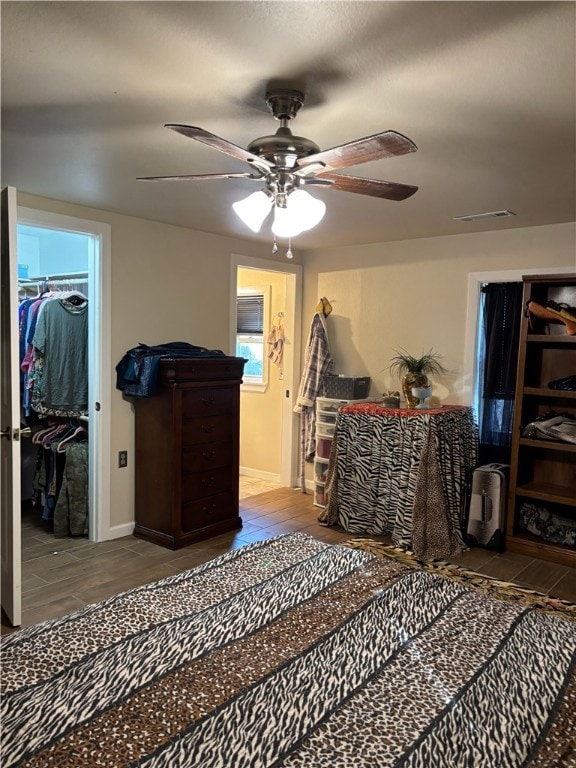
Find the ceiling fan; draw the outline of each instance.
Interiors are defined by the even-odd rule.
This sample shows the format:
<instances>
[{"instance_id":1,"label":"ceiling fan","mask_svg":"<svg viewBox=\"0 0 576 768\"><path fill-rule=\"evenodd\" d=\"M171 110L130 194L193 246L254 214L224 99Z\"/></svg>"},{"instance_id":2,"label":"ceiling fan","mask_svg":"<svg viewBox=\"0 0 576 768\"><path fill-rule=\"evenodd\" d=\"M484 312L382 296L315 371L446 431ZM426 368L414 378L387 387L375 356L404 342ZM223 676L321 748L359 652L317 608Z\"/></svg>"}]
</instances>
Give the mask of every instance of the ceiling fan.
<instances>
[{"instance_id":1,"label":"ceiling fan","mask_svg":"<svg viewBox=\"0 0 576 768\"><path fill-rule=\"evenodd\" d=\"M199 127L177 124L165 124L168 128L249 164L251 172L142 177L143 181L237 179L242 178L263 183L263 189L234 204L233 209L253 231L257 232L273 206L275 211L273 229L275 235L291 237L316 225L324 215L325 207L323 202L304 192L303 187L315 186L398 201L408 198L418 190L416 186L334 173L338 170L363 163L401 155L416 151L417 147L410 139L392 130L386 131L321 151L318 145L309 139L293 135L288 125L304 104L304 95L300 91L282 88L269 91L266 95L266 102L273 115L281 124L275 134L256 138L244 149Z\"/></svg>"}]
</instances>

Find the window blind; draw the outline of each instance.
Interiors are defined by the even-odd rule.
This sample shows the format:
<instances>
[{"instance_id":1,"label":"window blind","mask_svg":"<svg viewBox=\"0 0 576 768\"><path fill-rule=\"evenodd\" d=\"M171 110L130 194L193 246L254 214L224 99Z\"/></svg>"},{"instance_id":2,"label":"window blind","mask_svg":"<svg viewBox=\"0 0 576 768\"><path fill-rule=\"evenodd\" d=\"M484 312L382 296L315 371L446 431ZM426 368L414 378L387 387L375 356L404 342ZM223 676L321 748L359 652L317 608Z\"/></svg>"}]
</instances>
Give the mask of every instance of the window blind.
<instances>
[{"instance_id":1,"label":"window blind","mask_svg":"<svg viewBox=\"0 0 576 768\"><path fill-rule=\"evenodd\" d=\"M237 297L237 333L242 334L263 334L264 297L261 293L260 295L241 295Z\"/></svg>"}]
</instances>

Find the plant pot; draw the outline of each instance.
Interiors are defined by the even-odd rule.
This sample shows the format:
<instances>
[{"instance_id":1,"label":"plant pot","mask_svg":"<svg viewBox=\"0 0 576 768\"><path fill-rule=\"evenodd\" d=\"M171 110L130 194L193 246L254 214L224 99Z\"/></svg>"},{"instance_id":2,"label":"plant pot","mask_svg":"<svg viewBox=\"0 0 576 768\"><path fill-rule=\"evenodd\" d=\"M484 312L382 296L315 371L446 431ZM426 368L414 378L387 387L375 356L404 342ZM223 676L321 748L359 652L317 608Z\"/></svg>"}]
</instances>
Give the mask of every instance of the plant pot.
<instances>
[{"instance_id":1,"label":"plant pot","mask_svg":"<svg viewBox=\"0 0 576 768\"><path fill-rule=\"evenodd\" d=\"M417 409L428 409L429 405L425 402L431 396L432 389L430 385L423 387L413 387L411 391L414 397L418 398L419 402L415 407Z\"/></svg>"},{"instance_id":2,"label":"plant pot","mask_svg":"<svg viewBox=\"0 0 576 768\"><path fill-rule=\"evenodd\" d=\"M402 388L407 407L413 409L419 404L419 399L412 394L412 388L417 387L424 387L428 386L428 379L426 374L421 373L407 372L402 379Z\"/></svg>"}]
</instances>

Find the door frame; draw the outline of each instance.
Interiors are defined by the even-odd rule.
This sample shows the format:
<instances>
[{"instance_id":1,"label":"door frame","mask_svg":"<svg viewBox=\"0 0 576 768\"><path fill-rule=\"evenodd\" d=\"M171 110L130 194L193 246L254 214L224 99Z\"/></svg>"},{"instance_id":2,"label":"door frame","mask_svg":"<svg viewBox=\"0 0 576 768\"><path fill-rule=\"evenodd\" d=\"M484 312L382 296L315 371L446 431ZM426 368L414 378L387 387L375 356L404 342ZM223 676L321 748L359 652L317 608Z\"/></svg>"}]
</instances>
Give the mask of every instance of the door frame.
<instances>
[{"instance_id":1,"label":"door frame","mask_svg":"<svg viewBox=\"0 0 576 768\"><path fill-rule=\"evenodd\" d=\"M89 281L88 285L89 319L88 379L89 383L89 468L89 540L96 542L110 539L110 511L111 507L110 490L111 387L111 228L109 224L41 210L18 206L17 219L19 223L93 236L89 257Z\"/></svg>"},{"instance_id":2,"label":"door frame","mask_svg":"<svg viewBox=\"0 0 576 768\"><path fill-rule=\"evenodd\" d=\"M283 369L285 386L282 401L280 482L283 486L292 487L296 486L298 481L298 443L298 415L294 411L299 386L301 343L302 287L302 266L298 264L280 262L235 254L231 254L230 265L230 354L235 354L236 346L236 324L237 270L241 267L263 272L278 272L286 275L286 308L284 320L286 339L284 346Z\"/></svg>"}]
</instances>

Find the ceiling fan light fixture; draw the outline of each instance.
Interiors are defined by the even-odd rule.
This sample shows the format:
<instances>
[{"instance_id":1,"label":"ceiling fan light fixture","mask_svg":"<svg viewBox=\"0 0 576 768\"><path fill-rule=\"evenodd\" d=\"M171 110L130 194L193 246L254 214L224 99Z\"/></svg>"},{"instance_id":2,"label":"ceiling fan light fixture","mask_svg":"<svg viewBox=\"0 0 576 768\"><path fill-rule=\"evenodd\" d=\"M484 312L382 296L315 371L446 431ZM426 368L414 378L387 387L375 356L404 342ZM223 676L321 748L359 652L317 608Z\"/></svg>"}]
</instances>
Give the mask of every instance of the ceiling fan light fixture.
<instances>
[{"instance_id":1,"label":"ceiling fan light fixture","mask_svg":"<svg viewBox=\"0 0 576 768\"><path fill-rule=\"evenodd\" d=\"M321 222L326 212L326 206L324 202L314 197L304 190L298 189L292 192L288 197L288 207L294 217L296 216L300 224L302 232L311 229Z\"/></svg>"},{"instance_id":2,"label":"ceiling fan light fixture","mask_svg":"<svg viewBox=\"0 0 576 768\"><path fill-rule=\"evenodd\" d=\"M291 238L296 236L301 233L303 229L298 219L288 207L283 207L276 205L274 209L274 218L272 226L272 232L276 237L287 238Z\"/></svg>"},{"instance_id":3,"label":"ceiling fan light fixture","mask_svg":"<svg viewBox=\"0 0 576 768\"><path fill-rule=\"evenodd\" d=\"M276 204L274 214L274 221L271 229L276 236L287 238L295 237L302 232L313 228L321 221L325 214L326 208L325 203L319 200L303 190L295 190L287 196L285 206Z\"/></svg>"},{"instance_id":4,"label":"ceiling fan light fixture","mask_svg":"<svg viewBox=\"0 0 576 768\"><path fill-rule=\"evenodd\" d=\"M260 190L237 202L232 205L234 211L244 223L254 232L258 233L273 203L273 199L269 194L264 191Z\"/></svg>"}]
</instances>

